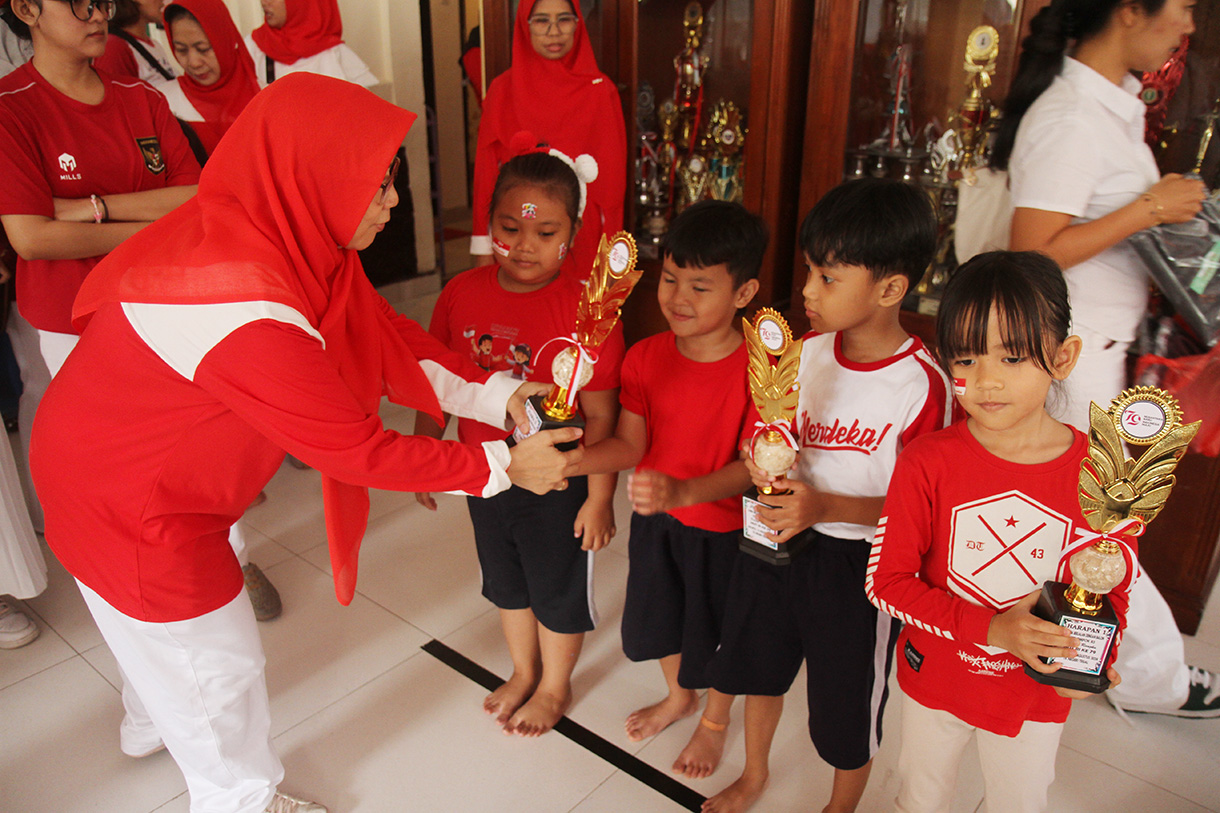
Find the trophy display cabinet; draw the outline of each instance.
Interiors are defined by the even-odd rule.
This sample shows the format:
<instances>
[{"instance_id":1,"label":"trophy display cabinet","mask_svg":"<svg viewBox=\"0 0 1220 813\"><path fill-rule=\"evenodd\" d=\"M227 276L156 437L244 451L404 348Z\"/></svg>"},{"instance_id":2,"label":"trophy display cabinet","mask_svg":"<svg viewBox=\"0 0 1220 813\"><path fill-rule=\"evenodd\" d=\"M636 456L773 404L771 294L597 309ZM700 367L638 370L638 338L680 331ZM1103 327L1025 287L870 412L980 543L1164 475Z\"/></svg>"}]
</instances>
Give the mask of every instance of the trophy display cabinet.
<instances>
[{"instance_id":1,"label":"trophy display cabinet","mask_svg":"<svg viewBox=\"0 0 1220 813\"><path fill-rule=\"evenodd\" d=\"M879 159L885 164L884 175L918 181L929 143L923 131L931 121L947 128L954 113L962 110L969 93L966 47L977 26L990 25L998 34L998 45L984 98L997 105L1003 100L1016 68L1019 47L1030 20L1050 0L1020 0L1014 3L985 0L820 0L815 4L805 138L802 150L800 212L806 212L828 190L861 169L857 166L864 155L864 172L871 174ZM1188 451L1177 468L1177 485L1163 512L1140 539L1141 562L1171 607L1181 631L1194 634L1220 569L1220 460ZM1220 52L1220 11L1197 7L1198 30L1192 38L1192 49L1209 56ZM905 327L931 347L934 339L934 316L914 309L902 312ZM800 299L805 274L794 275L787 314L796 332L806 326ZM910 142L889 143L895 120L909 125ZM791 264L799 269L802 259L795 246ZM843 81L844 66L851 66L851 81ZM906 46L906 56L895 56L900 45ZM935 201L942 191L931 189Z\"/></svg>"},{"instance_id":2,"label":"trophy display cabinet","mask_svg":"<svg viewBox=\"0 0 1220 813\"><path fill-rule=\"evenodd\" d=\"M721 100L734 104L740 119L730 138L738 139L733 157L738 199L749 209L762 215L770 228L770 244L760 276L759 305L786 304L793 282L792 248L799 223L801 149L805 138L812 27L816 4L803 0L648 0L572 0L579 3L601 68L619 87L628 137L629 175L624 227L637 235L645 275L624 308L623 325L629 343L667 328L655 300L662 262L649 256L649 249L682 202L671 199L659 201L638 187L636 160L656 116L649 118L649 105L657 109L668 99L674 100L682 114L675 128L675 156L681 161L713 127L713 113ZM483 0L484 51L488 81L509 67L517 0ZM689 47L693 25L700 28L695 46ZM675 196L682 184L673 172ZM646 224L649 208L653 215L651 232Z\"/></svg>"}]
</instances>

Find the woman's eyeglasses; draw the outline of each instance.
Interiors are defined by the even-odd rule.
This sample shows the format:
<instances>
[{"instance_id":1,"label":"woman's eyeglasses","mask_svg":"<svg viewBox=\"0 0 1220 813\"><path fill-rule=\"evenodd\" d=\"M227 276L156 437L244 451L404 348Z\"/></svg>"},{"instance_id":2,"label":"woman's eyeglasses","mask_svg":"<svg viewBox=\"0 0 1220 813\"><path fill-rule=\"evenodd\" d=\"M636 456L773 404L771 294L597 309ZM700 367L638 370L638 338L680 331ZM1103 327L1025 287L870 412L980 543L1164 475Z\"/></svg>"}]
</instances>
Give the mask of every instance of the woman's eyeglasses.
<instances>
[{"instance_id":1,"label":"woman's eyeglasses","mask_svg":"<svg viewBox=\"0 0 1220 813\"><path fill-rule=\"evenodd\" d=\"M549 34L553 27L562 35L569 35L575 30L578 20L575 14L566 13L552 16L548 15L533 15L528 18L528 22L532 35L543 36Z\"/></svg>"},{"instance_id":2,"label":"woman's eyeglasses","mask_svg":"<svg viewBox=\"0 0 1220 813\"><path fill-rule=\"evenodd\" d=\"M95 9L100 11L106 20L111 20L115 17L117 6L115 0L62 0L69 4L73 16L84 23L92 19Z\"/></svg>"},{"instance_id":3,"label":"woman's eyeglasses","mask_svg":"<svg viewBox=\"0 0 1220 813\"><path fill-rule=\"evenodd\" d=\"M376 200L377 205L384 205L387 196L389 191L394 185L400 166L400 159L397 155L393 160L380 187Z\"/></svg>"}]
</instances>

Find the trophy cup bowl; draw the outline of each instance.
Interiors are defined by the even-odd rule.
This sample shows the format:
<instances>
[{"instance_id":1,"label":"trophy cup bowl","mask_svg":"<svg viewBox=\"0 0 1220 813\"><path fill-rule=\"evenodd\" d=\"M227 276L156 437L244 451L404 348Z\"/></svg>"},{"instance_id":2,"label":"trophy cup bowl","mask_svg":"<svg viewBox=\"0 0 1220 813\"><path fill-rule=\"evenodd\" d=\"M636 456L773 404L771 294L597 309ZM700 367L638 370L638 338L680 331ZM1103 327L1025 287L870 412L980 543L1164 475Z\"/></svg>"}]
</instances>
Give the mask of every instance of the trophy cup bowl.
<instances>
[{"instance_id":1,"label":"trophy cup bowl","mask_svg":"<svg viewBox=\"0 0 1220 813\"><path fill-rule=\"evenodd\" d=\"M569 392L577 392L592 380L595 362L587 358L582 360L577 373L578 358L583 349L573 346L567 348L556 355L551 368L554 386L548 395L535 395L528 398L525 407L530 423L530 435L537 431L567 427L584 428L586 420L573 399L569 399ZM577 440L555 445L561 452L576 448Z\"/></svg>"},{"instance_id":2,"label":"trophy cup bowl","mask_svg":"<svg viewBox=\"0 0 1220 813\"><path fill-rule=\"evenodd\" d=\"M1136 536L1161 510L1175 482L1172 472L1201 424L1183 425L1177 402L1167 393L1154 387L1135 387L1120 394L1105 412L1095 404L1090 404L1089 452L1081 464L1079 498L1082 513L1093 534L1084 533L1084 539L1096 540L1068 558L1072 583L1045 581L1032 613L1066 629L1079 643L1075 657L1042 659L1044 663L1060 663L1060 669L1047 675L1025 664L1024 671L1038 683L1094 693L1105 691L1111 684L1105 673L1119 628L1119 620L1107 594L1125 580L1129 568L1119 542L1127 535ZM1123 443L1150 447L1136 460L1126 457Z\"/></svg>"}]
</instances>

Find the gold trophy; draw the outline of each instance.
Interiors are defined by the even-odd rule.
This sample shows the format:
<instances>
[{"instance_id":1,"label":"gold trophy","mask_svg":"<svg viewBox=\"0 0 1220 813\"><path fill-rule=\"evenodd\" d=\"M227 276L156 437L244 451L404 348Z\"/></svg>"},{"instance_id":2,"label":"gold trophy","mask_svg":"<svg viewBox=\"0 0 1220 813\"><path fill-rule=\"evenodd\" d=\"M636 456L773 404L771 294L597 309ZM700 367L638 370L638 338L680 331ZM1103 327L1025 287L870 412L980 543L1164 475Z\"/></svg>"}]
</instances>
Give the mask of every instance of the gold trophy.
<instances>
[{"instance_id":1,"label":"gold trophy","mask_svg":"<svg viewBox=\"0 0 1220 813\"><path fill-rule=\"evenodd\" d=\"M750 445L750 456L757 466L772 476L786 475L796 461L798 446L791 433L799 398L798 372L803 341L792 337L791 330L782 316L770 307L758 310L753 322L742 318L749 359L749 388L761 420ZM771 507L764 500L769 495L791 493L768 486L760 490L752 486L743 497L743 530L739 545L741 550L771 563L786 565L812 538L808 528L783 543L774 542L774 533L763 524L757 513L760 506Z\"/></svg>"},{"instance_id":2,"label":"gold trophy","mask_svg":"<svg viewBox=\"0 0 1220 813\"><path fill-rule=\"evenodd\" d=\"M961 168L972 174L973 167L984 162L978 160L983 150L987 127L990 119L990 106L982 92L991 86L999 50L999 35L995 28L986 25L975 28L969 35L966 48L964 66L967 76L967 97L955 117L959 122L959 134L962 145Z\"/></svg>"},{"instance_id":3,"label":"gold trophy","mask_svg":"<svg viewBox=\"0 0 1220 813\"><path fill-rule=\"evenodd\" d=\"M572 345L556 355L551 368L554 385L548 396L532 395L525 404L530 426L525 433L518 427L513 436L517 441L533 435L537 431L571 426L583 428L586 423L577 403L577 393L591 380L598 349L610 334L619 319L622 305L640 278L643 268L637 268L637 251L634 239L627 231L620 231L609 240L602 235L594 265L578 304L574 337L562 339ZM576 447L574 442L556 445L562 452Z\"/></svg>"},{"instance_id":4,"label":"gold trophy","mask_svg":"<svg viewBox=\"0 0 1220 813\"><path fill-rule=\"evenodd\" d=\"M1161 511L1175 483L1174 469L1200 427L1201 421L1183 426L1177 399L1155 387L1136 387L1120 393L1106 412L1091 402L1088 456L1081 462L1078 496L1083 516L1094 533L1080 530L1069 561L1072 583L1045 582L1034 613L1067 629L1080 643L1075 657L1043 659L1047 663L1061 663L1059 671L1044 675L1025 665L1025 672L1040 683L1096 693L1106 690L1111 685L1104 672L1120 625L1106 594L1123 582L1128 570L1124 547L1134 563L1137 559L1127 540L1143 533L1145 525ZM1126 457L1122 441L1149 448L1136 460Z\"/></svg>"},{"instance_id":5,"label":"gold trophy","mask_svg":"<svg viewBox=\"0 0 1220 813\"><path fill-rule=\"evenodd\" d=\"M1207 114L1202 117L1205 127L1201 137L1199 146L1197 150L1195 164L1188 177L1201 178L1209 147L1214 135L1217 122L1220 118L1220 99L1217 99L1215 107Z\"/></svg>"}]
</instances>

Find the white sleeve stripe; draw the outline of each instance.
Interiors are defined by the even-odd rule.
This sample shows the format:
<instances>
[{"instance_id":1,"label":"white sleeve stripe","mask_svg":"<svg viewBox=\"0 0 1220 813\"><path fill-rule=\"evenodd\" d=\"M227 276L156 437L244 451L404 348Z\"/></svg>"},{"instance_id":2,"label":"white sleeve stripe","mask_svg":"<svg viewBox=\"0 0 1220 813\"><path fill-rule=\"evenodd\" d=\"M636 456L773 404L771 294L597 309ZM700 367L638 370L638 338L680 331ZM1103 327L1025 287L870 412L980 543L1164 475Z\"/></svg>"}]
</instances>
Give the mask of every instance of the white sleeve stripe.
<instances>
[{"instance_id":1,"label":"white sleeve stripe","mask_svg":"<svg viewBox=\"0 0 1220 813\"><path fill-rule=\"evenodd\" d=\"M511 463L511 454L507 445L504 441L489 441L482 444L483 449L488 463L490 472L488 481L479 493L455 490L443 493L458 495L469 495L485 498L493 496L509 488L512 484L507 473L507 469Z\"/></svg>"},{"instance_id":2,"label":"white sleeve stripe","mask_svg":"<svg viewBox=\"0 0 1220 813\"><path fill-rule=\"evenodd\" d=\"M875 593L874 586L874 576L880 556L880 549L884 543L884 535L882 531L886 521L886 517L882 517L870 553L870 559L866 572L865 588L867 596L871 603L879 609L906 624L910 624L929 633L951 640L956 640L951 632L923 622L904 612L898 610L888 603L878 598Z\"/></svg>"},{"instance_id":3,"label":"white sleeve stripe","mask_svg":"<svg viewBox=\"0 0 1220 813\"><path fill-rule=\"evenodd\" d=\"M421 360L420 366L434 389L441 407L445 412L459 417L471 419L494 426L505 426L507 431L506 408L508 400L522 383L505 372L494 373L485 383L470 382L433 360Z\"/></svg>"}]
</instances>

